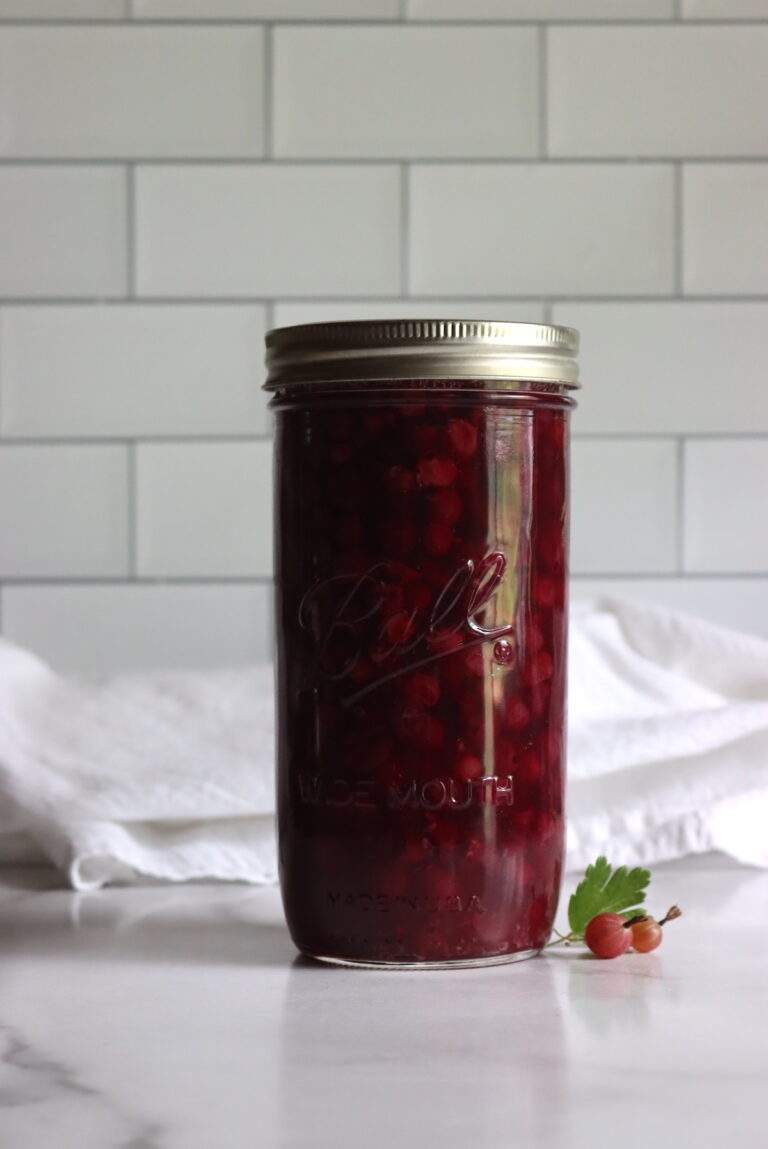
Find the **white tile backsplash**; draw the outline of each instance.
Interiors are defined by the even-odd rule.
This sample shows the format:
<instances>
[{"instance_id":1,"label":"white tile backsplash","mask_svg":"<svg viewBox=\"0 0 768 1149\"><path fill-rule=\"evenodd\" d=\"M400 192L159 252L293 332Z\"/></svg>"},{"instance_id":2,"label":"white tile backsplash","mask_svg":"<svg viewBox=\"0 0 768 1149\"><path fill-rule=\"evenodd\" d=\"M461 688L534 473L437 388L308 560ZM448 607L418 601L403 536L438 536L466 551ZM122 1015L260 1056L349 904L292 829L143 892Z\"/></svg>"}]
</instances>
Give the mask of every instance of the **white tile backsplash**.
<instances>
[{"instance_id":1,"label":"white tile backsplash","mask_svg":"<svg viewBox=\"0 0 768 1149\"><path fill-rule=\"evenodd\" d=\"M259 28L77 27L0 27L0 89L3 105L3 129L0 139L0 154L11 157L252 157L262 155L264 118L263 34Z\"/></svg>"},{"instance_id":2,"label":"white tile backsplash","mask_svg":"<svg viewBox=\"0 0 768 1149\"><path fill-rule=\"evenodd\" d=\"M675 301L667 302L566 303L554 306L553 321L580 329L582 342L580 358L583 382L573 423L582 433L672 433L676 434L768 432L768 389L761 364L768 363L768 303L722 303Z\"/></svg>"},{"instance_id":3,"label":"white tile backsplash","mask_svg":"<svg viewBox=\"0 0 768 1149\"><path fill-rule=\"evenodd\" d=\"M684 17L691 19L720 20L757 19L768 18L768 0L682 0L682 13Z\"/></svg>"},{"instance_id":4,"label":"white tile backsplash","mask_svg":"<svg viewBox=\"0 0 768 1149\"><path fill-rule=\"evenodd\" d=\"M768 164L687 165L684 172L683 237L685 291L692 295L721 294L768 294Z\"/></svg>"},{"instance_id":5,"label":"white tile backsplash","mask_svg":"<svg viewBox=\"0 0 768 1149\"><path fill-rule=\"evenodd\" d=\"M167 19L190 20L198 18L292 20L353 19L359 20L394 19L400 14L400 0L133 0L134 16L144 19Z\"/></svg>"},{"instance_id":6,"label":"white tile backsplash","mask_svg":"<svg viewBox=\"0 0 768 1149\"><path fill-rule=\"evenodd\" d=\"M471 0L471 4L466 0L406 0L408 14L412 19L465 20L469 17L474 20L620 20L653 19L671 17L674 13L674 0Z\"/></svg>"},{"instance_id":7,"label":"white tile backsplash","mask_svg":"<svg viewBox=\"0 0 768 1149\"><path fill-rule=\"evenodd\" d=\"M571 598L573 603L605 596L650 603L704 618L714 623L768 639L768 578L746 577L730 578L700 577L656 578L596 578L575 577L571 583Z\"/></svg>"},{"instance_id":8,"label":"white tile backsplash","mask_svg":"<svg viewBox=\"0 0 768 1149\"><path fill-rule=\"evenodd\" d=\"M575 439L572 452L572 510L571 567L574 574L673 573L677 565L677 465L676 444L670 439L615 442Z\"/></svg>"},{"instance_id":9,"label":"white tile backsplash","mask_svg":"<svg viewBox=\"0 0 768 1149\"><path fill-rule=\"evenodd\" d=\"M274 311L275 326L289 326L294 324L374 319L391 320L440 319L465 319L536 323L544 321L545 307L542 303L491 299L482 301L453 299L435 300L411 300L354 302L332 301L316 303L312 302L277 302Z\"/></svg>"},{"instance_id":10,"label":"white tile backsplash","mask_svg":"<svg viewBox=\"0 0 768 1149\"><path fill-rule=\"evenodd\" d=\"M243 443L167 444L142 444L137 453L138 574L143 577L223 577L272 576L271 478L272 456L271 442Z\"/></svg>"},{"instance_id":11,"label":"white tile backsplash","mask_svg":"<svg viewBox=\"0 0 768 1149\"><path fill-rule=\"evenodd\" d=\"M269 430L266 401L258 386L263 372L264 307L253 305L113 305L97 308L60 304L53 306L0 306L0 379L2 383L0 433L8 437L88 437L259 434Z\"/></svg>"},{"instance_id":12,"label":"white tile backsplash","mask_svg":"<svg viewBox=\"0 0 768 1149\"><path fill-rule=\"evenodd\" d=\"M686 571L708 573L768 573L768 531L766 527L766 496L768 492L768 439L690 441L686 444L684 481L685 511L684 555Z\"/></svg>"},{"instance_id":13,"label":"white tile backsplash","mask_svg":"<svg viewBox=\"0 0 768 1149\"><path fill-rule=\"evenodd\" d=\"M400 280L400 182L398 170L392 166L264 165L227 167L183 166L140 167L137 173L137 274L140 293L149 296L181 296L397 294Z\"/></svg>"},{"instance_id":14,"label":"white tile backsplash","mask_svg":"<svg viewBox=\"0 0 768 1149\"><path fill-rule=\"evenodd\" d=\"M33 297L112 297L124 294L127 285L126 176L118 167L54 166L0 167L0 296Z\"/></svg>"},{"instance_id":15,"label":"white tile backsplash","mask_svg":"<svg viewBox=\"0 0 768 1149\"><path fill-rule=\"evenodd\" d=\"M127 449L123 447L98 445L62 446L0 445L0 576L10 578L24 577L39 578L97 576L126 576L129 570Z\"/></svg>"},{"instance_id":16,"label":"white tile backsplash","mask_svg":"<svg viewBox=\"0 0 768 1149\"><path fill-rule=\"evenodd\" d=\"M549 32L548 84L549 145L552 156L600 156L647 157L768 155L768 134L764 117L756 110L768 104L768 27L715 28L677 25L645 27L555 28ZM750 105L755 113L744 114Z\"/></svg>"},{"instance_id":17,"label":"white tile backsplash","mask_svg":"<svg viewBox=\"0 0 768 1149\"><path fill-rule=\"evenodd\" d=\"M411 177L411 293L440 295L567 294L571 295L669 293L673 288L673 174L669 166L642 166L495 164L487 165L414 165Z\"/></svg>"},{"instance_id":18,"label":"white tile backsplash","mask_svg":"<svg viewBox=\"0 0 768 1149\"><path fill-rule=\"evenodd\" d=\"M40 19L54 19L59 20L91 18L97 20L119 19L125 14L127 0L0 0L0 19L14 18L27 20Z\"/></svg>"},{"instance_id":19,"label":"white tile backsplash","mask_svg":"<svg viewBox=\"0 0 768 1149\"><path fill-rule=\"evenodd\" d=\"M662 602L768 636L768 533L762 528L768 468L768 129L768 0L202 0L0 0L0 623L5 633L68 669L94 670L240 662L270 652L270 417L263 392L263 333L268 326L367 318L480 318L562 323L582 329L582 388L574 416L573 593L605 591Z\"/></svg>"},{"instance_id":20,"label":"white tile backsplash","mask_svg":"<svg viewBox=\"0 0 768 1149\"><path fill-rule=\"evenodd\" d=\"M275 155L285 157L358 157L429 158L534 156L538 151L538 58L536 30L529 28L378 27L321 28L293 26L276 30L274 49Z\"/></svg>"},{"instance_id":21,"label":"white tile backsplash","mask_svg":"<svg viewBox=\"0 0 768 1149\"><path fill-rule=\"evenodd\" d=\"M138 583L118 585L5 586L2 591L2 617L5 636L50 661L57 670L102 675L114 670L189 669L242 665L269 657L272 647L271 590L267 585L156 585Z\"/></svg>"}]
</instances>

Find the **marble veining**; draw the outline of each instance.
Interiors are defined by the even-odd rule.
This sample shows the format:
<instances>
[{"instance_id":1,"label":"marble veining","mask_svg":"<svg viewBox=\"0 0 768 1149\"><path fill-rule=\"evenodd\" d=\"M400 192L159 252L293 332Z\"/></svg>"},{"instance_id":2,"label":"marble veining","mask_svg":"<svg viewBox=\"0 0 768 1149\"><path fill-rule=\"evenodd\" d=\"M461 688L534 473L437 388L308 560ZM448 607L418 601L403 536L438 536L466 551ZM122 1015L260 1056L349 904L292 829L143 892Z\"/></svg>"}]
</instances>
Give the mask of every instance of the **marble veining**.
<instances>
[{"instance_id":1,"label":"marble veining","mask_svg":"<svg viewBox=\"0 0 768 1149\"><path fill-rule=\"evenodd\" d=\"M518 965L468 971L393 973L325 968L297 957L284 927L277 890L220 885L126 888L78 895L62 889L47 870L5 871L0 874L0 1148L5 1149L382 1149L439 1145L441 1149L593 1149L618 1144L627 1149L691 1142L699 1149L765 1149L764 1096L768 1072L768 874L710 856L656 868L649 902L658 914L677 901L685 911L656 952L602 963L562 948Z\"/></svg>"},{"instance_id":2,"label":"marble veining","mask_svg":"<svg viewBox=\"0 0 768 1149\"><path fill-rule=\"evenodd\" d=\"M33 1111L33 1121L43 1109L56 1112L60 1120L69 1114L76 1137L79 1123L85 1128L99 1128L102 1135L112 1137L112 1128L116 1139L108 1143L118 1149L160 1149L162 1129L154 1124L133 1120L130 1115L116 1111L108 1095L81 1080L73 1068L33 1047L17 1029L0 1023L0 1130L7 1130L10 1124L1 1118L3 1110L26 1107Z\"/></svg>"},{"instance_id":3,"label":"marble veining","mask_svg":"<svg viewBox=\"0 0 768 1149\"><path fill-rule=\"evenodd\" d=\"M37 1101L54 1090L68 1091L87 1097L97 1096L96 1091L78 1081L73 1071L61 1063L47 1058L29 1045L17 1030L0 1024L0 1064L11 1072L17 1071L19 1079L16 1085L3 1083L0 1087L0 1107L23 1105Z\"/></svg>"}]
</instances>

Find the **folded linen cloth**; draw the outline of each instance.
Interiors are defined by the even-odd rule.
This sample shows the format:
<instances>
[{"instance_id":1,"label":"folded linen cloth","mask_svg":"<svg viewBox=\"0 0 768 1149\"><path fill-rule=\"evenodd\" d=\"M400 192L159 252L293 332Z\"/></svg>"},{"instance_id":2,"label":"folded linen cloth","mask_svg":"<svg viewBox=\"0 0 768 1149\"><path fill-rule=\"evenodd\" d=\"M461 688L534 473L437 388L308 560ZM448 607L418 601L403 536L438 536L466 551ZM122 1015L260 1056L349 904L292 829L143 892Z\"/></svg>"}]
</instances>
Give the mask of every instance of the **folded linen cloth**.
<instances>
[{"instance_id":1,"label":"folded linen cloth","mask_svg":"<svg viewBox=\"0 0 768 1149\"><path fill-rule=\"evenodd\" d=\"M269 883L276 881L273 778L274 762L272 669L266 665L237 670L127 675L100 683L61 678L34 656L0 639L0 860L43 856L59 867L75 889L92 889L114 881L214 879ZM768 643L657 607L605 599L573 607L570 636L568 869L580 869L602 852L614 863L646 863L719 848L746 863L768 867Z\"/></svg>"}]
</instances>

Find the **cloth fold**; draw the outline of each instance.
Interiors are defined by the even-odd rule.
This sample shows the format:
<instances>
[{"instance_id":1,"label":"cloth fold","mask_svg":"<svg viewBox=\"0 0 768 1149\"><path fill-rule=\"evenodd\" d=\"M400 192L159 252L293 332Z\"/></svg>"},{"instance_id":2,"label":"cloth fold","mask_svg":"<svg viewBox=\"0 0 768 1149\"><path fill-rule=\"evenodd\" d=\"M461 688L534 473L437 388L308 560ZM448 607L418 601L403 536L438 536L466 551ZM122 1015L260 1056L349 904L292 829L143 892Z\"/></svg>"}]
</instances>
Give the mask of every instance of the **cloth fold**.
<instances>
[{"instance_id":1,"label":"cloth fold","mask_svg":"<svg viewBox=\"0 0 768 1149\"><path fill-rule=\"evenodd\" d=\"M0 639L0 862L44 857L60 868L75 889L93 889L114 881L212 879L275 882L273 685L271 665L229 670L126 675L98 683L61 677L32 655ZM569 672L568 869L581 869L602 852L614 863L646 863L719 848L742 862L768 867L768 643L675 612L635 603L605 599L575 605L571 614Z\"/></svg>"}]
</instances>

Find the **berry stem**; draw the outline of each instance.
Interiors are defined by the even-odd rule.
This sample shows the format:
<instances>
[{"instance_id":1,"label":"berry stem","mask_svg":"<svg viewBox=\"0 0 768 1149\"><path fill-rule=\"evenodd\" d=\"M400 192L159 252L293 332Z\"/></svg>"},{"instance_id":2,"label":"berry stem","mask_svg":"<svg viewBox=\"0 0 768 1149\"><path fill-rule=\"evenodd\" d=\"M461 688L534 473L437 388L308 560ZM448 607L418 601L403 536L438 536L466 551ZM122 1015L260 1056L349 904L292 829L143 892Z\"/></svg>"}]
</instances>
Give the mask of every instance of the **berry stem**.
<instances>
[{"instance_id":1,"label":"berry stem","mask_svg":"<svg viewBox=\"0 0 768 1149\"><path fill-rule=\"evenodd\" d=\"M682 916L682 911L678 906L674 905L668 911L666 915L658 924L663 927L666 923Z\"/></svg>"},{"instance_id":2,"label":"berry stem","mask_svg":"<svg viewBox=\"0 0 768 1149\"><path fill-rule=\"evenodd\" d=\"M548 942L545 947L546 948L557 945L564 944L570 944L579 940L575 934L571 932L567 935L561 934L558 930L553 927L553 932L558 935L556 939Z\"/></svg>"}]
</instances>

